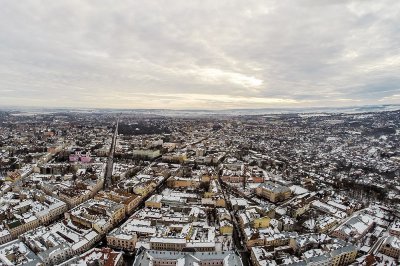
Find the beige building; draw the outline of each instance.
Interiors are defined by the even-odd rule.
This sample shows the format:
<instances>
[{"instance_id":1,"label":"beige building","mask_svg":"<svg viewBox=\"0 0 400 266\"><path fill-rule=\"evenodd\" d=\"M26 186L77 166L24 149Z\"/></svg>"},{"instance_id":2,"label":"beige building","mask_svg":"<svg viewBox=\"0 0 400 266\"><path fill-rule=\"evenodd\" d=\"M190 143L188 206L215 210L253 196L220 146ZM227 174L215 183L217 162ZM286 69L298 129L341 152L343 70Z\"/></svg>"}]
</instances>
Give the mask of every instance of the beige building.
<instances>
[{"instance_id":1,"label":"beige building","mask_svg":"<svg viewBox=\"0 0 400 266\"><path fill-rule=\"evenodd\" d=\"M186 246L186 239L184 238L162 238L152 237L150 240L150 249L155 250L177 251L182 251Z\"/></svg>"},{"instance_id":2,"label":"beige building","mask_svg":"<svg viewBox=\"0 0 400 266\"><path fill-rule=\"evenodd\" d=\"M146 250L141 250L137 255L133 264L133 266L137 266L152 265L156 266L167 265L190 265L213 266L242 266L243 264L239 255L238 255L233 251L209 252L184 252L168 251Z\"/></svg>"},{"instance_id":3,"label":"beige building","mask_svg":"<svg viewBox=\"0 0 400 266\"><path fill-rule=\"evenodd\" d=\"M348 245L334 250L330 252L331 260L331 265L334 266L343 266L348 265L355 261L357 254L357 248L352 245Z\"/></svg>"},{"instance_id":4,"label":"beige building","mask_svg":"<svg viewBox=\"0 0 400 266\"><path fill-rule=\"evenodd\" d=\"M161 196L163 195L154 194L156 195L152 195L147 201L146 199L145 206L147 208L153 208L160 209L162 207L162 203L161 202L163 197Z\"/></svg>"},{"instance_id":5,"label":"beige building","mask_svg":"<svg viewBox=\"0 0 400 266\"><path fill-rule=\"evenodd\" d=\"M196 188L200 186L200 183L199 178L193 178L175 177L170 177L167 182L167 184L169 187L176 188Z\"/></svg>"},{"instance_id":6,"label":"beige building","mask_svg":"<svg viewBox=\"0 0 400 266\"><path fill-rule=\"evenodd\" d=\"M265 237L265 246L269 247L273 247L286 246L290 245L290 242L294 240L297 236L297 233L293 232L280 232L282 233L275 234L268 236Z\"/></svg>"},{"instance_id":7,"label":"beige building","mask_svg":"<svg viewBox=\"0 0 400 266\"><path fill-rule=\"evenodd\" d=\"M41 191L33 189L31 190L22 190L22 189L17 192L10 192L3 195L3 201L1 205L3 210L0 214L3 220L3 224L2 233L0 239L0 243L5 243L5 241L17 238L22 234L30 230L34 229L40 225L47 225L61 215L67 210L67 205L60 200L47 195Z\"/></svg>"},{"instance_id":8,"label":"beige building","mask_svg":"<svg viewBox=\"0 0 400 266\"><path fill-rule=\"evenodd\" d=\"M132 155L135 157L146 158L153 159L161 155L160 150L141 149L134 149L136 150L132 150Z\"/></svg>"},{"instance_id":9,"label":"beige building","mask_svg":"<svg viewBox=\"0 0 400 266\"><path fill-rule=\"evenodd\" d=\"M395 236L390 236L386 238L381 247L380 252L381 252L386 255L397 259L398 258L400 257L400 241L399 237Z\"/></svg>"},{"instance_id":10,"label":"beige building","mask_svg":"<svg viewBox=\"0 0 400 266\"><path fill-rule=\"evenodd\" d=\"M19 238L17 237L22 234L39 226L40 225L39 220L35 216L31 216L31 217L23 221L13 221L7 224L8 229L13 239Z\"/></svg>"},{"instance_id":11,"label":"beige building","mask_svg":"<svg viewBox=\"0 0 400 266\"><path fill-rule=\"evenodd\" d=\"M70 219L75 222L87 228L92 228L100 234L106 233L115 225L122 220L125 216L125 206L107 199L95 200L97 199L91 199L69 211L65 213L65 218Z\"/></svg>"},{"instance_id":12,"label":"beige building","mask_svg":"<svg viewBox=\"0 0 400 266\"><path fill-rule=\"evenodd\" d=\"M156 227L151 226L151 221L147 220L139 220L131 217L122 225L112 230L107 236L107 242L108 246L118 249L129 251L134 251L137 242L140 237L143 237L147 239L152 236L156 233Z\"/></svg>"},{"instance_id":13,"label":"beige building","mask_svg":"<svg viewBox=\"0 0 400 266\"><path fill-rule=\"evenodd\" d=\"M139 185L136 185L133 189L133 191L134 193L143 197L147 196L147 195L155 189L157 185L156 182L152 181L148 181Z\"/></svg>"},{"instance_id":14,"label":"beige building","mask_svg":"<svg viewBox=\"0 0 400 266\"><path fill-rule=\"evenodd\" d=\"M94 198L99 200L102 199L107 199L123 205L125 206L125 211L126 215L128 215L132 213L135 208L139 205L142 199L142 197L138 195L134 194L128 193L122 190L113 190L109 191L100 191Z\"/></svg>"},{"instance_id":15,"label":"beige building","mask_svg":"<svg viewBox=\"0 0 400 266\"><path fill-rule=\"evenodd\" d=\"M389 229L390 236L391 235L396 236L400 236L400 219L398 219L394 222L393 223Z\"/></svg>"},{"instance_id":16,"label":"beige building","mask_svg":"<svg viewBox=\"0 0 400 266\"><path fill-rule=\"evenodd\" d=\"M121 237L121 235L118 236L113 234L109 235L108 234L106 238L107 242L107 245L111 247L128 251L135 251L135 247L138 239L136 233L132 233L134 234L123 236L125 237Z\"/></svg>"},{"instance_id":17,"label":"beige building","mask_svg":"<svg viewBox=\"0 0 400 266\"><path fill-rule=\"evenodd\" d=\"M186 153L177 153L171 152L173 153L169 153L162 155L162 160L168 162L176 162L183 163L186 159L187 161L187 157Z\"/></svg>"}]
</instances>

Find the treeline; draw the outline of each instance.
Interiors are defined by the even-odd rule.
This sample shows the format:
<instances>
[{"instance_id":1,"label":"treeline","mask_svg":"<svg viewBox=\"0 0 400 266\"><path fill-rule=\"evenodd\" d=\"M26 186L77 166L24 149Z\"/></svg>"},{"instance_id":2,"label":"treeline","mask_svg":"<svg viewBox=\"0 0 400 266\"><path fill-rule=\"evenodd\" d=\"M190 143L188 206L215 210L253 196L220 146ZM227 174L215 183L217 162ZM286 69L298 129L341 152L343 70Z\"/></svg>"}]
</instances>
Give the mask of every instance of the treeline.
<instances>
[{"instance_id":1,"label":"treeline","mask_svg":"<svg viewBox=\"0 0 400 266\"><path fill-rule=\"evenodd\" d=\"M6 117L8 117L8 113L4 111L0 111L0 123L6 120Z\"/></svg>"},{"instance_id":2,"label":"treeline","mask_svg":"<svg viewBox=\"0 0 400 266\"><path fill-rule=\"evenodd\" d=\"M118 131L119 134L129 135L133 135L162 134L168 134L172 132L167 128L168 127L150 124L139 123L137 124L119 124Z\"/></svg>"},{"instance_id":3,"label":"treeline","mask_svg":"<svg viewBox=\"0 0 400 266\"><path fill-rule=\"evenodd\" d=\"M353 197L369 201L370 202L377 201L385 201L387 198L387 189L383 187L379 187L374 185L375 184L364 184L358 183L353 180L341 179L343 180L337 180L337 181L333 183L333 187L337 189L346 189Z\"/></svg>"},{"instance_id":4,"label":"treeline","mask_svg":"<svg viewBox=\"0 0 400 266\"><path fill-rule=\"evenodd\" d=\"M379 128L375 128L368 130L363 133L366 135L370 135L378 137L378 136L385 135L389 135L394 134L396 133L396 129L392 127L383 127Z\"/></svg>"}]
</instances>

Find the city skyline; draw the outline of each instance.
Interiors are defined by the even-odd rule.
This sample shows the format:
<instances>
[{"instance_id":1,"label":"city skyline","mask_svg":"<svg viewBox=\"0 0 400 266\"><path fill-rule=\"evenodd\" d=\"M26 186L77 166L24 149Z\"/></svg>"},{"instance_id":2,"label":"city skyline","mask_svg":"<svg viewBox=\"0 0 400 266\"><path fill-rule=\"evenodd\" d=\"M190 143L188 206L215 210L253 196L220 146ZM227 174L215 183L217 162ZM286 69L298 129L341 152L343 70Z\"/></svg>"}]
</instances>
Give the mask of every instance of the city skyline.
<instances>
[{"instance_id":1,"label":"city skyline","mask_svg":"<svg viewBox=\"0 0 400 266\"><path fill-rule=\"evenodd\" d=\"M11 106L170 109L202 109L327 107L400 103L399 75L400 63L398 40L400 36L399 22L400 2L388 1L298 1L200 1L149 2L143 1L104 1L93 3L82 1L5 1L0 12L0 106Z\"/></svg>"}]
</instances>

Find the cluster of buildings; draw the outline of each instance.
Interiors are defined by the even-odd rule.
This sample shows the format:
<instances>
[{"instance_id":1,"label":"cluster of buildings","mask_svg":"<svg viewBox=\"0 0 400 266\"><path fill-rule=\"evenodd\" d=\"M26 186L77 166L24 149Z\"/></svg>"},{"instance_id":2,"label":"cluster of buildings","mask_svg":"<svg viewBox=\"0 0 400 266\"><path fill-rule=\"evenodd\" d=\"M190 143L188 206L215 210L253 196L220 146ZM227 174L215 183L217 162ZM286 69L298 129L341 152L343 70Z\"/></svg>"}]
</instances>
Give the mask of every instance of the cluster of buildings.
<instances>
[{"instance_id":1,"label":"cluster of buildings","mask_svg":"<svg viewBox=\"0 0 400 266\"><path fill-rule=\"evenodd\" d=\"M232 238L233 230L232 217L225 207L225 199L218 180L208 177L199 182L197 176L176 182L181 179L174 175L166 179L165 186L160 192L152 195L145 202L144 207L133 213L125 223L111 231L107 236L107 244L111 247L128 251L134 251L143 247L150 250L189 251L198 252L207 251L211 252L232 250L233 242ZM200 183L193 186L196 182Z\"/></svg>"},{"instance_id":2,"label":"cluster of buildings","mask_svg":"<svg viewBox=\"0 0 400 266\"><path fill-rule=\"evenodd\" d=\"M33 189L27 190L21 189L14 192L8 192L3 195L0 200L0 218L2 231L0 237L0 244L3 244L14 239L18 238L18 236L41 225L47 225L59 217L64 215L68 208L66 203L58 199L48 195L41 191Z\"/></svg>"},{"instance_id":3,"label":"cluster of buildings","mask_svg":"<svg viewBox=\"0 0 400 266\"><path fill-rule=\"evenodd\" d=\"M400 112L388 112L357 114L303 114L209 117L169 117L123 112L117 117L113 112L69 112L22 115L10 112L2 116L0 127L0 265L125 265L209 265L240 266L244 264L267 265L398 265L400 255L400 168L399 164ZM114 138L116 126L119 134Z\"/></svg>"}]
</instances>

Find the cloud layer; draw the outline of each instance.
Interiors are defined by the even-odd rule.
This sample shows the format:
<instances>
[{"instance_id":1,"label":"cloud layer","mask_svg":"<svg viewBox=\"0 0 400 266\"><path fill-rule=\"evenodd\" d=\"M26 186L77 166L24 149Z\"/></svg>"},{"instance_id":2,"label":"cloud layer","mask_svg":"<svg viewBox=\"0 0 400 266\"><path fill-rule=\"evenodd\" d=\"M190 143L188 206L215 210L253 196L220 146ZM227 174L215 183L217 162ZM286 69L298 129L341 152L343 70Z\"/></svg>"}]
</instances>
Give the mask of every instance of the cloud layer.
<instances>
[{"instance_id":1,"label":"cloud layer","mask_svg":"<svg viewBox=\"0 0 400 266\"><path fill-rule=\"evenodd\" d=\"M400 103L400 2L395 0L373 1L290 0L242 1L238 0L202 1L121 1L103 0L92 1L72 0L64 1L44 0L26 1L4 0L0 12L0 105L144 108L204 109L323 106L341 106L382 103Z\"/></svg>"}]
</instances>

